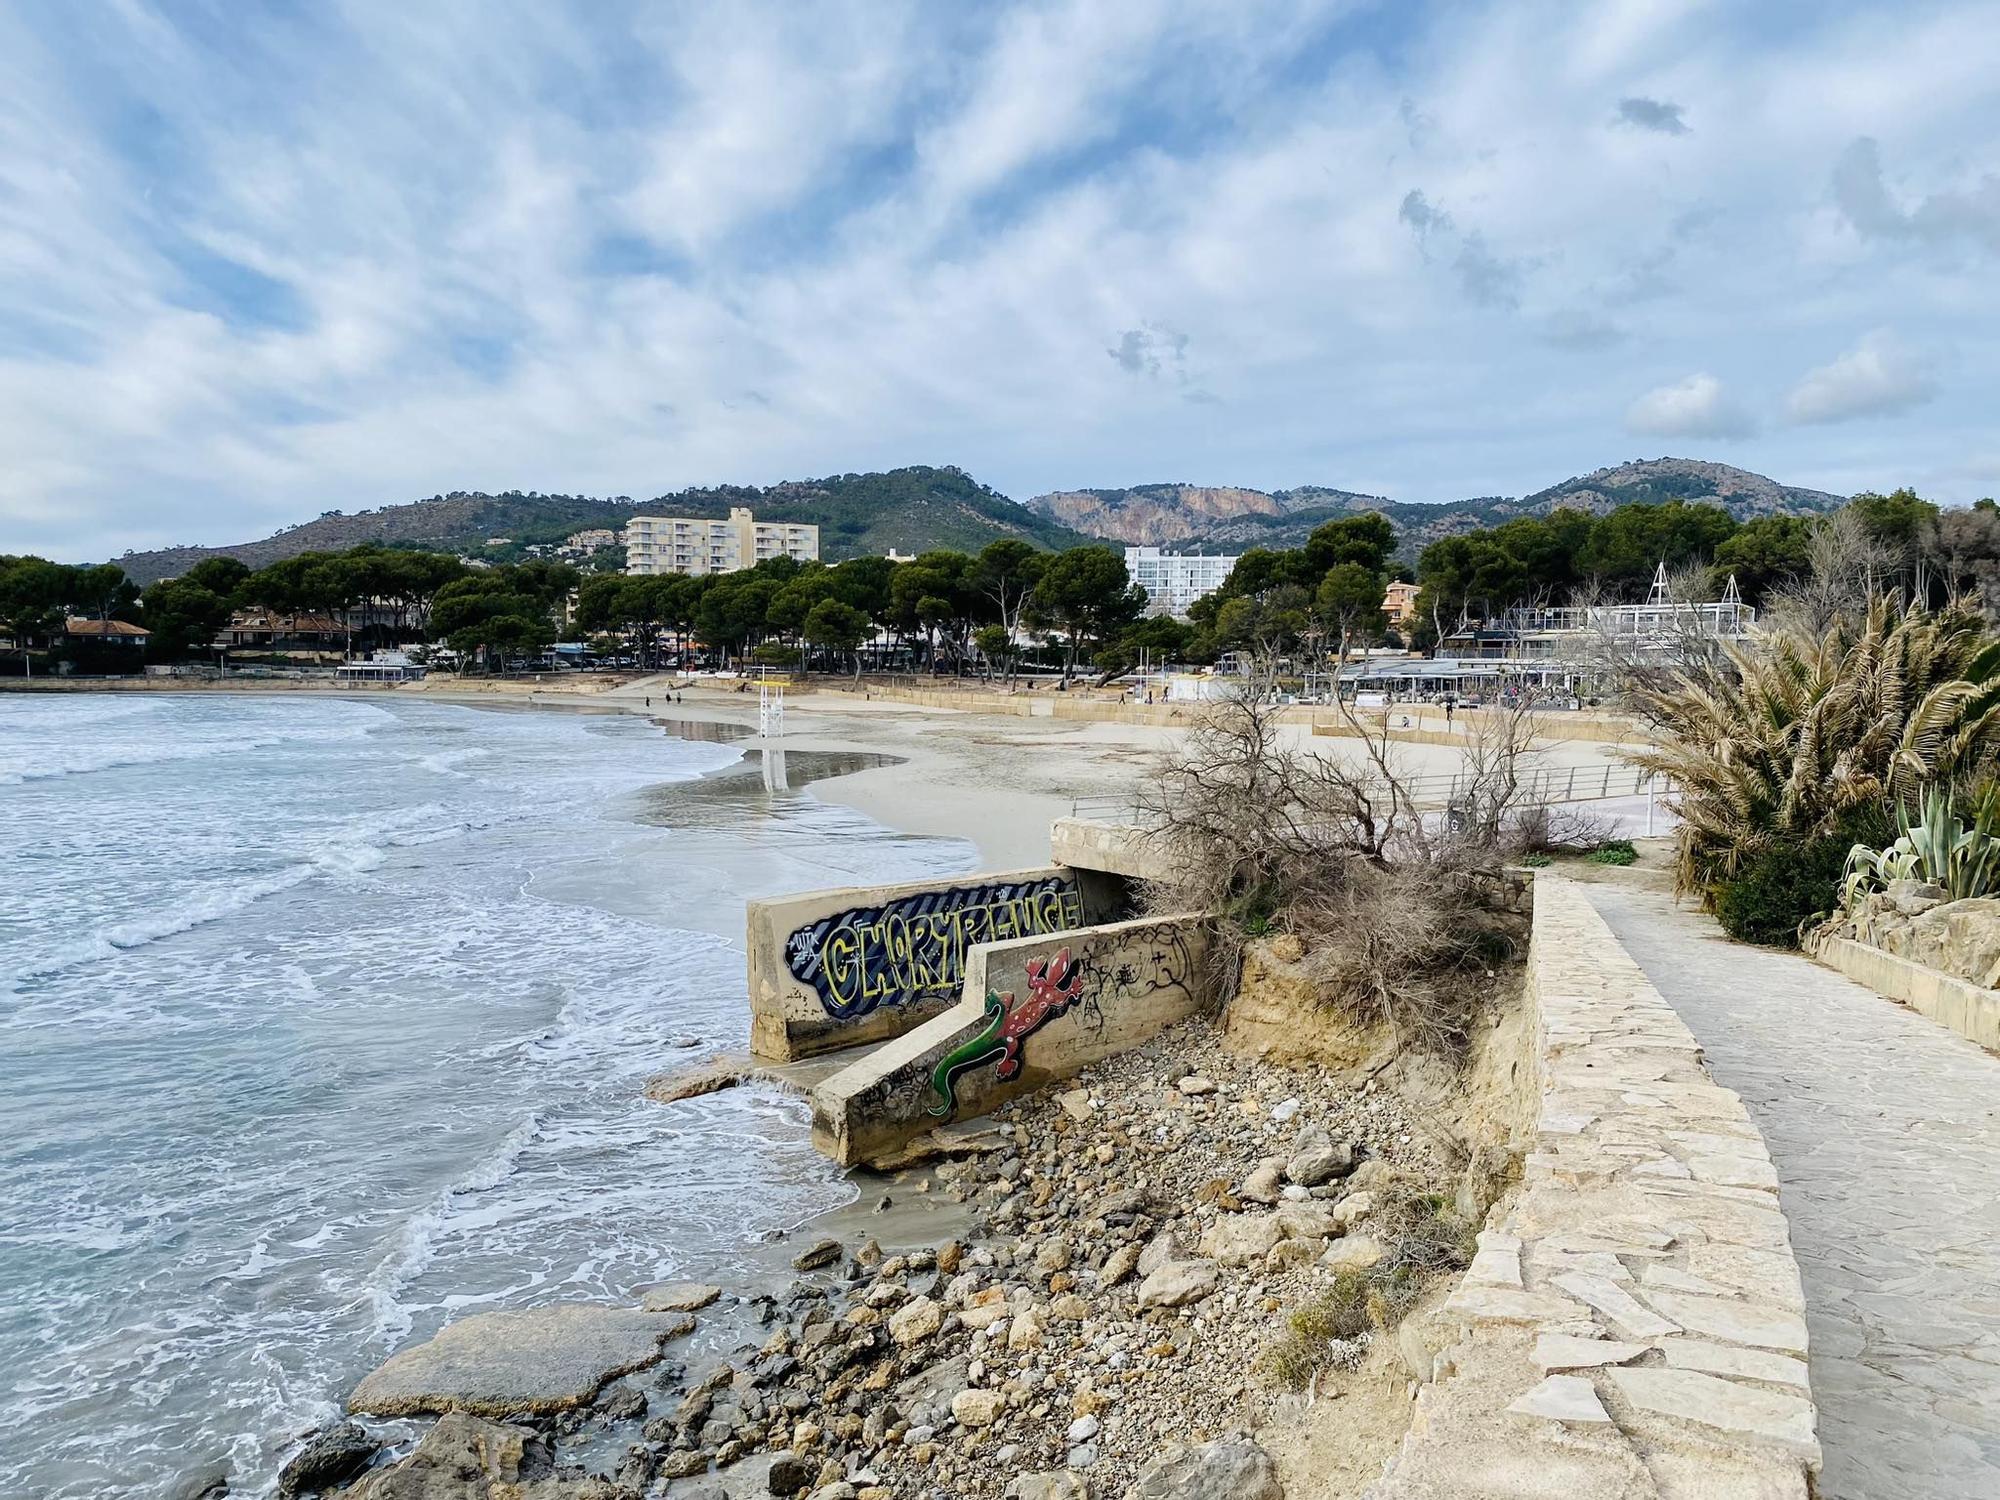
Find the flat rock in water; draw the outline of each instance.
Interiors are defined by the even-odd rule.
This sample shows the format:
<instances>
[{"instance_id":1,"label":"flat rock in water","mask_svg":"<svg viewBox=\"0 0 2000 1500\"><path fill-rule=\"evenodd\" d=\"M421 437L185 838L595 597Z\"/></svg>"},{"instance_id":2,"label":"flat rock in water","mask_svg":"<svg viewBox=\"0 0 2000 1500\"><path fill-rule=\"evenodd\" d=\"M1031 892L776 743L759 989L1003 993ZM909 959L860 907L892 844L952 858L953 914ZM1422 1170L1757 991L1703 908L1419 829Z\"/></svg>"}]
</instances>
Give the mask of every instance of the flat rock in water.
<instances>
[{"instance_id":1,"label":"flat rock in water","mask_svg":"<svg viewBox=\"0 0 2000 1500\"><path fill-rule=\"evenodd\" d=\"M539 1434L521 1427L490 1422L461 1412L446 1414L402 1461L371 1473L340 1494L339 1500L465 1500L492 1495L518 1495L531 1484L535 1493L554 1500L565 1491L552 1483L555 1467L553 1452Z\"/></svg>"},{"instance_id":2,"label":"flat rock in water","mask_svg":"<svg viewBox=\"0 0 2000 1500\"><path fill-rule=\"evenodd\" d=\"M792 1263L795 1270L809 1271L830 1265L839 1259L843 1250L842 1242L836 1238L825 1238L796 1256Z\"/></svg>"},{"instance_id":3,"label":"flat rock in water","mask_svg":"<svg viewBox=\"0 0 2000 1500\"><path fill-rule=\"evenodd\" d=\"M996 1130L977 1122L964 1122L927 1131L901 1144L867 1156L862 1164L877 1172L891 1172L936 1159L977 1156L1004 1147L1008 1142Z\"/></svg>"},{"instance_id":4,"label":"flat rock in water","mask_svg":"<svg viewBox=\"0 0 2000 1500\"><path fill-rule=\"evenodd\" d=\"M227 1464L218 1461L193 1470L183 1476L168 1492L167 1500L220 1500L229 1490Z\"/></svg>"},{"instance_id":5,"label":"flat rock in water","mask_svg":"<svg viewBox=\"0 0 2000 1500\"><path fill-rule=\"evenodd\" d=\"M644 1095L655 1102L669 1103L709 1094L750 1081L771 1081L775 1076L768 1073L747 1056L732 1056L712 1059L692 1066L655 1075L645 1084Z\"/></svg>"},{"instance_id":6,"label":"flat rock in water","mask_svg":"<svg viewBox=\"0 0 2000 1500\"><path fill-rule=\"evenodd\" d=\"M686 1315L592 1305L573 1305L482 1313L450 1325L426 1343L402 1351L361 1381L348 1399L348 1410L385 1416L451 1412L488 1416L542 1414L585 1406L613 1379L659 1361L665 1341L689 1332L695 1324Z\"/></svg>"},{"instance_id":7,"label":"flat rock in water","mask_svg":"<svg viewBox=\"0 0 2000 1500\"><path fill-rule=\"evenodd\" d=\"M643 1294L641 1306L648 1313L675 1312L692 1312L705 1307L716 1301L721 1296L721 1288L714 1285L690 1282L674 1282L651 1288Z\"/></svg>"}]
</instances>

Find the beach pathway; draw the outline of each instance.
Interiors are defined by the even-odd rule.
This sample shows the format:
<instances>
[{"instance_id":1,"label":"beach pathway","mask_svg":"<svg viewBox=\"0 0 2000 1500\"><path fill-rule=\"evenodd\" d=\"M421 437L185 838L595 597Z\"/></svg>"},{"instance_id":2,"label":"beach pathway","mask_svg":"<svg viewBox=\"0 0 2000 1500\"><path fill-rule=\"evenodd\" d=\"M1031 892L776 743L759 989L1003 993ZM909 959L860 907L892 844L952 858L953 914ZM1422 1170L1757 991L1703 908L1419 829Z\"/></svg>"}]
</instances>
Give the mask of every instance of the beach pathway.
<instances>
[{"instance_id":1,"label":"beach pathway","mask_svg":"<svg viewBox=\"0 0 2000 1500\"><path fill-rule=\"evenodd\" d=\"M1611 928L1703 1045L1716 1080L1739 1093L1765 1137L1778 1174L1807 1300L1812 1382L1825 1458L1820 1493L1827 1500L1984 1500L2000 1495L2000 1057L1802 957L1730 943L1708 917L1676 907L1663 892L1631 885L1593 883L1583 887Z\"/></svg>"}]
</instances>

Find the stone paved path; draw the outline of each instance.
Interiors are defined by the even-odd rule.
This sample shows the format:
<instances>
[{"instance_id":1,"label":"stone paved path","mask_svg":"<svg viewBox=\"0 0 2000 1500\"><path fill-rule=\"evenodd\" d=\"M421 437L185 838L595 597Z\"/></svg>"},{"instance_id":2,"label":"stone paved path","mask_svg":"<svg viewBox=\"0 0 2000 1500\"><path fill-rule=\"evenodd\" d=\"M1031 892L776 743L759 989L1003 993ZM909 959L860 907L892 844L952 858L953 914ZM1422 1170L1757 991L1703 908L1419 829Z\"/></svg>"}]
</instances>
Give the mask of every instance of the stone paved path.
<instances>
[{"instance_id":1,"label":"stone paved path","mask_svg":"<svg viewBox=\"0 0 2000 1500\"><path fill-rule=\"evenodd\" d=\"M1731 944L1705 916L1677 910L1663 893L1632 885L1590 884L1588 898L1704 1047L1715 1079L1738 1093L1763 1133L1776 1167L1807 1299L1811 1376L1825 1457L1820 1492L1828 1500L1983 1500L2000 1498L2000 1058L1802 957Z\"/></svg>"}]
</instances>

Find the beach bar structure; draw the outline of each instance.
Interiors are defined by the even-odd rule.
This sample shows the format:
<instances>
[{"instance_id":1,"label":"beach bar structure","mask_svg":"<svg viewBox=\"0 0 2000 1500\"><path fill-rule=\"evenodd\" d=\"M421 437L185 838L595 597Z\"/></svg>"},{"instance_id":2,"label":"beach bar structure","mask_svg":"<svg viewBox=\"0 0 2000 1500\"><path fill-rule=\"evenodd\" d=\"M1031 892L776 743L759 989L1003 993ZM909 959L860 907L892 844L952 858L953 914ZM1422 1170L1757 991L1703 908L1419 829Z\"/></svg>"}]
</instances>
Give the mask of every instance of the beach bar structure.
<instances>
[{"instance_id":1,"label":"beach bar structure","mask_svg":"<svg viewBox=\"0 0 2000 1500\"><path fill-rule=\"evenodd\" d=\"M345 663L336 668L335 679L341 683L396 683L422 680L426 674L426 668L413 662L401 653L379 652L371 660Z\"/></svg>"}]
</instances>

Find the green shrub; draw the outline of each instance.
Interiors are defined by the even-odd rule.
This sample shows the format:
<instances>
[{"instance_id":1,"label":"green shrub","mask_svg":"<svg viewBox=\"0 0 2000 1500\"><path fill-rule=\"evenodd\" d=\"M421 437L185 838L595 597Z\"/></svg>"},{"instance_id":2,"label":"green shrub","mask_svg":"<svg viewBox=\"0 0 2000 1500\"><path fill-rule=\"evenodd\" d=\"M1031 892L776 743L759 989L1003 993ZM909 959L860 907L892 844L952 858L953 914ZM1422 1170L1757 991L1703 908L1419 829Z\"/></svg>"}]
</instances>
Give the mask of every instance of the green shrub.
<instances>
[{"instance_id":1,"label":"green shrub","mask_svg":"<svg viewBox=\"0 0 2000 1500\"><path fill-rule=\"evenodd\" d=\"M1715 888L1715 912L1726 933L1742 941L1773 947L1797 948L1802 928L1828 915L1837 908L1848 853L1857 842L1878 846L1894 837L1895 822L1892 816L1878 808L1849 817L1833 835L1806 843L1775 845L1745 863L1737 877Z\"/></svg>"},{"instance_id":2,"label":"green shrub","mask_svg":"<svg viewBox=\"0 0 2000 1500\"><path fill-rule=\"evenodd\" d=\"M1954 900L1991 895L2000 885L2000 841L1989 815L1983 822L1977 812L1971 828L1955 813L1949 793L1939 785L1926 789L1919 819L1913 821L1906 810L1899 817L1901 834L1892 845L1879 850L1857 843L1847 857L1840 899L1841 908L1851 911L1868 895L1901 878L1942 886Z\"/></svg>"},{"instance_id":3,"label":"green shrub","mask_svg":"<svg viewBox=\"0 0 2000 1500\"><path fill-rule=\"evenodd\" d=\"M1524 855L1521 859L1520 863L1525 866L1533 868L1543 868L1551 866L1553 862L1552 856L1546 852L1538 851Z\"/></svg>"},{"instance_id":4,"label":"green shrub","mask_svg":"<svg viewBox=\"0 0 2000 1500\"><path fill-rule=\"evenodd\" d=\"M1322 1368L1355 1369L1373 1337L1395 1328L1439 1275L1468 1266L1477 1249L1477 1220L1461 1215L1447 1195L1392 1186L1370 1219L1370 1232L1381 1239L1388 1253L1372 1269L1339 1271L1331 1286L1290 1311L1284 1332L1264 1348L1260 1363L1279 1386L1302 1389Z\"/></svg>"},{"instance_id":5,"label":"green shrub","mask_svg":"<svg viewBox=\"0 0 2000 1500\"><path fill-rule=\"evenodd\" d=\"M1636 862L1636 852L1630 840L1618 839L1605 842L1585 856L1587 862L1610 866L1630 866Z\"/></svg>"}]
</instances>

